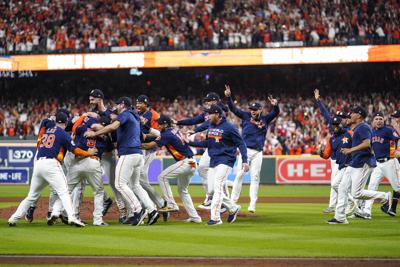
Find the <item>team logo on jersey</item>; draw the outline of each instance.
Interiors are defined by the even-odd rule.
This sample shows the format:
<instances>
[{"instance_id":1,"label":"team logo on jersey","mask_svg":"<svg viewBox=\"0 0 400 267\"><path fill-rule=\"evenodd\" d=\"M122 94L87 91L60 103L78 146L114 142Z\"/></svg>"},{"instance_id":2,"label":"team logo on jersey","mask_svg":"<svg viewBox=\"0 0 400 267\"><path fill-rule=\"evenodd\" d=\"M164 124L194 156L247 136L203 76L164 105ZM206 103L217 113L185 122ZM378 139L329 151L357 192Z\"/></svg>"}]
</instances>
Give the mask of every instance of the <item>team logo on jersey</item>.
<instances>
[{"instance_id":1,"label":"team logo on jersey","mask_svg":"<svg viewBox=\"0 0 400 267\"><path fill-rule=\"evenodd\" d=\"M262 120L258 121L252 118L250 119L250 123L251 123L255 125L260 129L264 128L265 126L265 124L261 121Z\"/></svg>"},{"instance_id":2,"label":"team logo on jersey","mask_svg":"<svg viewBox=\"0 0 400 267\"><path fill-rule=\"evenodd\" d=\"M347 137L343 137L342 139L342 143L345 144L349 142L349 138Z\"/></svg>"},{"instance_id":3,"label":"team logo on jersey","mask_svg":"<svg viewBox=\"0 0 400 267\"><path fill-rule=\"evenodd\" d=\"M379 143L383 144L384 142L384 138L383 138L379 136L373 136L372 139L372 143Z\"/></svg>"},{"instance_id":4,"label":"team logo on jersey","mask_svg":"<svg viewBox=\"0 0 400 267\"><path fill-rule=\"evenodd\" d=\"M214 139L216 143L219 143L222 138L223 132L225 132L221 129L211 128L213 129L209 129L208 134L208 138Z\"/></svg>"}]
</instances>

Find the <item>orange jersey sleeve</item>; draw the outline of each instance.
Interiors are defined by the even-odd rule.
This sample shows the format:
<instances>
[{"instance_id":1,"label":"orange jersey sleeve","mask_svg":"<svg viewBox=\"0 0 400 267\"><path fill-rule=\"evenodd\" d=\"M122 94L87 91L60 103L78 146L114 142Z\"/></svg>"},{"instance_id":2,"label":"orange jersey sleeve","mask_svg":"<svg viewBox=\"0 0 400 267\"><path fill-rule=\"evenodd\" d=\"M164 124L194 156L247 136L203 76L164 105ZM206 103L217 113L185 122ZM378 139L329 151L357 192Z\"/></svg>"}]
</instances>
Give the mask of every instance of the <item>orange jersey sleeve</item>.
<instances>
[{"instance_id":1,"label":"orange jersey sleeve","mask_svg":"<svg viewBox=\"0 0 400 267\"><path fill-rule=\"evenodd\" d=\"M75 134L76 129L81 125L82 125L84 121L86 118L87 117L83 115L81 116L80 116L76 122L74 124L72 128L72 133Z\"/></svg>"},{"instance_id":2,"label":"orange jersey sleeve","mask_svg":"<svg viewBox=\"0 0 400 267\"><path fill-rule=\"evenodd\" d=\"M329 137L326 144L325 148L322 154L322 158L327 159L331 156L332 152L331 143L330 144L331 138L332 137Z\"/></svg>"},{"instance_id":3,"label":"orange jersey sleeve","mask_svg":"<svg viewBox=\"0 0 400 267\"><path fill-rule=\"evenodd\" d=\"M73 149L72 153L78 156L82 156L86 157L91 156L88 152L79 148L74 148L76 149Z\"/></svg>"},{"instance_id":4,"label":"orange jersey sleeve","mask_svg":"<svg viewBox=\"0 0 400 267\"><path fill-rule=\"evenodd\" d=\"M152 116L151 118L150 127L154 129L158 129L158 123L157 121L160 117L159 113L155 111L152 108L151 110Z\"/></svg>"}]
</instances>

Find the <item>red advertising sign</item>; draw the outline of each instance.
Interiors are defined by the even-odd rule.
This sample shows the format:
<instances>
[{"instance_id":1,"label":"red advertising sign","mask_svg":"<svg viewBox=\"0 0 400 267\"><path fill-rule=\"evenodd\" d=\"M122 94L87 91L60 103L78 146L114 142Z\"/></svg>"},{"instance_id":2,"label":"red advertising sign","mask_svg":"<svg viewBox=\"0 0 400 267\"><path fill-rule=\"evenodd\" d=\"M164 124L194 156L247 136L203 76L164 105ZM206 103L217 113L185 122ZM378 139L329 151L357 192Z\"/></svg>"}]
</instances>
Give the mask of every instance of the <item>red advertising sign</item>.
<instances>
[{"instance_id":1,"label":"red advertising sign","mask_svg":"<svg viewBox=\"0 0 400 267\"><path fill-rule=\"evenodd\" d=\"M331 178L331 161L323 159L316 157L277 157L276 162L277 166L276 170L276 183L279 184L330 184ZM384 177L380 184L387 184L389 183L386 177Z\"/></svg>"},{"instance_id":2,"label":"red advertising sign","mask_svg":"<svg viewBox=\"0 0 400 267\"><path fill-rule=\"evenodd\" d=\"M331 161L318 158L277 158L277 176L276 182L279 184L297 184L305 184L314 183L319 184L323 183L328 184L330 183L331 171Z\"/></svg>"}]
</instances>

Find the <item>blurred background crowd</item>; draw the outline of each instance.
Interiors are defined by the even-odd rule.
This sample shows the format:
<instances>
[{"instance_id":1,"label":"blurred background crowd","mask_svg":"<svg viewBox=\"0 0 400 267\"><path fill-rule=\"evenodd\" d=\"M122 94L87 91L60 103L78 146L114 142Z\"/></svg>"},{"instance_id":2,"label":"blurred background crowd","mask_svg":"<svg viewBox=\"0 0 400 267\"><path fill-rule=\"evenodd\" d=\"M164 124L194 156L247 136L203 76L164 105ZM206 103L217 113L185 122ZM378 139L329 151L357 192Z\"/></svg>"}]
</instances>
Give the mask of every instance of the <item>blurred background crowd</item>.
<instances>
[{"instance_id":1,"label":"blurred background crowd","mask_svg":"<svg viewBox=\"0 0 400 267\"><path fill-rule=\"evenodd\" d=\"M22 1L10 0L0 0L0 53L11 54L42 53L103 52L110 52L112 47L134 47L140 50L220 49L233 48L268 47L271 43L282 42L286 43L295 42L291 45L299 46L375 44L398 44L400 40L400 2L396 0L274 0L109 0L26 0Z\"/></svg>"}]
</instances>

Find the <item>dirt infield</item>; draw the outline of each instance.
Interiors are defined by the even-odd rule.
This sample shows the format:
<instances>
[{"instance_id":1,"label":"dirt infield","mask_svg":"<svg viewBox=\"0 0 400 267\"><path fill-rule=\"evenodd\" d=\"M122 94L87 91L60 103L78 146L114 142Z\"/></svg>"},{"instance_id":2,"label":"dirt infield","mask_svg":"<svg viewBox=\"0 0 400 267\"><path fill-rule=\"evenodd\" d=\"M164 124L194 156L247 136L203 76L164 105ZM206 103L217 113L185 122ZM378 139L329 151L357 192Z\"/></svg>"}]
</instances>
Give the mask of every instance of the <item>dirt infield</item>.
<instances>
[{"instance_id":1,"label":"dirt infield","mask_svg":"<svg viewBox=\"0 0 400 267\"><path fill-rule=\"evenodd\" d=\"M267 203L328 203L328 198L305 197L299 198L271 197L260 197L258 202ZM93 200L90 198L85 198L81 208L81 216L82 220L89 220L92 218L93 208ZM41 198L38 203L35 213L34 217L42 219L46 217L48 208L48 198ZM170 214L170 220L181 220L187 218L187 215L184 208L180 206L180 211L175 213L175 212ZM0 218L7 219L15 212L16 207L9 207L0 209ZM119 217L117 208L114 203L112 207L104 219L107 220L117 220ZM22 201L22 198L10 198L0 197L0 202L18 202ZM203 219L207 219L209 216L209 211L205 210L198 209L198 213ZM199 203L203 201L203 198L193 198L194 203ZM241 213L238 217L243 217L252 216L252 215ZM244 197L241 201L248 204L249 199ZM175 199L179 202L181 202L179 198Z\"/></svg>"},{"instance_id":2,"label":"dirt infield","mask_svg":"<svg viewBox=\"0 0 400 267\"><path fill-rule=\"evenodd\" d=\"M331 258L239 258L217 257L126 257L104 256L30 256L12 255L8 256L2 255L0 258L0 264L69 264L73 265L79 264L112 265L147 265L158 266L162 265L177 266L250 266L264 266L279 267L294 266L298 267L319 266L338 266L343 267L347 266L356 267L382 266L389 267L400 266L400 259L383 259Z\"/></svg>"}]
</instances>

